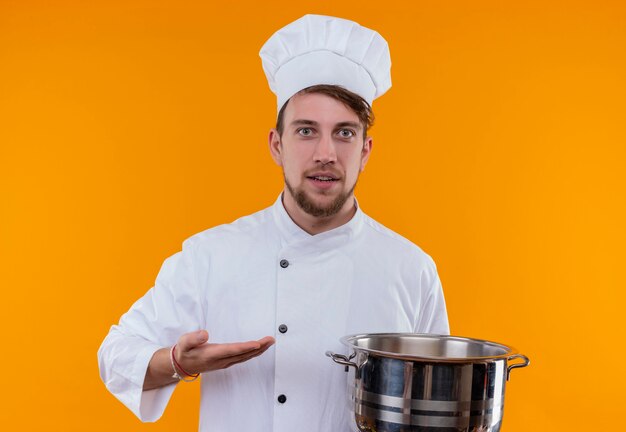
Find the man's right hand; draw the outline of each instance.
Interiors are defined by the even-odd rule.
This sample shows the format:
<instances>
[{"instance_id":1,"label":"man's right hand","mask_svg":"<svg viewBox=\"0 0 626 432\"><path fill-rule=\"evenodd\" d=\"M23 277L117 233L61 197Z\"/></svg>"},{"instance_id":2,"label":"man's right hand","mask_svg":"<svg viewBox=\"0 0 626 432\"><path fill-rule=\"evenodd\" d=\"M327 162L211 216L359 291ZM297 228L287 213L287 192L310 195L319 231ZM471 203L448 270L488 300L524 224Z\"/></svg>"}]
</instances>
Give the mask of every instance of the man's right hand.
<instances>
[{"instance_id":1,"label":"man's right hand","mask_svg":"<svg viewBox=\"0 0 626 432\"><path fill-rule=\"evenodd\" d=\"M275 341L274 337L268 336L256 341L220 344L208 343L209 337L208 332L203 330L182 334L178 341L175 350L175 358L179 365L187 372L191 374L202 373L227 368L235 364L247 361L265 352ZM149 363L142 390L148 390L160 387L176 382L170 356L170 348L163 348L155 352ZM183 371L177 370L179 374L183 375Z\"/></svg>"},{"instance_id":2,"label":"man's right hand","mask_svg":"<svg viewBox=\"0 0 626 432\"><path fill-rule=\"evenodd\" d=\"M227 368L235 364L247 361L265 352L275 341L274 337L267 336L257 341L253 341L234 343L216 344L208 342L209 338L208 332L204 330L194 332L185 334L180 337L177 344L175 352L176 362L186 371L192 374L208 372L214 370Z\"/></svg>"}]
</instances>

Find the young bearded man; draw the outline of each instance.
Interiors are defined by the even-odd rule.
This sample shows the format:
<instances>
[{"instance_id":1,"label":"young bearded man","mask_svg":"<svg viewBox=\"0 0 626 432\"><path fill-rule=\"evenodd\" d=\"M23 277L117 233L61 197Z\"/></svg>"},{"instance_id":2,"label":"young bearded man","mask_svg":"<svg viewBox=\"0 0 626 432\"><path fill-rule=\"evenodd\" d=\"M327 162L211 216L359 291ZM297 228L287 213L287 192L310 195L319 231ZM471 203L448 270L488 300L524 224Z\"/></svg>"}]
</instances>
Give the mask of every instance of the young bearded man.
<instances>
[{"instance_id":1,"label":"young bearded man","mask_svg":"<svg viewBox=\"0 0 626 432\"><path fill-rule=\"evenodd\" d=\"M373 139L366 134L373 121L370 102L390 87L388 46L380 35L353 22L331 17L307 15L274 34L261 50L266 75L278 99L279 113L276 128L269 132L269 147L273 160L282 168L285 188L272 207L198 234L183 242L183 250L165 261L153 288L133 306L110 331L99 351L100 374L107 387L143 421L155 421L161 416L178 380L191 381L202 373L200 431L357 431L348 403L345 371L324 356L326 351L345 352L338 339L353 333L402 332L449 334L443 291L433 261L417 246L363 214L354 197L355 185L371 154Z\"/></svg>"}]
</instances>

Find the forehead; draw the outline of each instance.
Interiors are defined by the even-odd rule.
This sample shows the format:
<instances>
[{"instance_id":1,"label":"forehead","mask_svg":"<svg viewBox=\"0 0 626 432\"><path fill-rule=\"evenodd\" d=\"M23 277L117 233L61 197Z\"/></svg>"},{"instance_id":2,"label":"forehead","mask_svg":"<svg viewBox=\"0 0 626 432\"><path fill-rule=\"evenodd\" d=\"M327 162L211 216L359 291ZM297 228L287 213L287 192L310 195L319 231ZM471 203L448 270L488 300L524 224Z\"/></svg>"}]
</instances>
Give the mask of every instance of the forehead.
<instances>
[{"instance_id":1,"label":"forehead","mask_svg":"<svg viewBox=\"0 0 626 432\"><path fill-rule=\"evenodd\" d=\"M344 103L324 94L316 93L309 93L305 94L297 94L290 99L285 109L284 116L286 126L297 120L311 120L323 125L334 125L338 123L351 122L355 122L359 123L359 119L356 113L346 106Z\"/></svg>"}]
</instances>

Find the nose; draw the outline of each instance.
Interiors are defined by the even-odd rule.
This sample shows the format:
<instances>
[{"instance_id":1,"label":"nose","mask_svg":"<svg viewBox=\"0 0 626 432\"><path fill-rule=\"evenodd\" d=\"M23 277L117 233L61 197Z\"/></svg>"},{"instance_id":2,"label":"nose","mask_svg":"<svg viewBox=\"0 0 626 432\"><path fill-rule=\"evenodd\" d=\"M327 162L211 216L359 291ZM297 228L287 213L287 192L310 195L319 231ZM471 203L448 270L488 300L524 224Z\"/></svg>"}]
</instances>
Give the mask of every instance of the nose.
<instances>
[{"instance_id":1,"label":"nose","mask_svg":"<svg viewBox=\"0 0 626 432\"><path fill-rule=\"evenodd\" d=\"M324 133L320 138L316 144L314 155L314 161L323 165L336 162L337 158L335 144L331 136Z\"/></svg>"}]
</instances>

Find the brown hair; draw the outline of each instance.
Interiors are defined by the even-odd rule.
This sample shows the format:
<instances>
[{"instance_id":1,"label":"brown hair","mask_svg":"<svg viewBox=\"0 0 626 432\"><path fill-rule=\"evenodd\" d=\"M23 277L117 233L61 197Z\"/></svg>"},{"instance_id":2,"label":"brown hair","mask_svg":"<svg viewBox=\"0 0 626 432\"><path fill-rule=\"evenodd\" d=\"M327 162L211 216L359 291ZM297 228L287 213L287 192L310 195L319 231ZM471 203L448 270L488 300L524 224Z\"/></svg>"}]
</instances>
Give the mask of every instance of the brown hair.
<instances>
[{"instance_id":1,"label":"brown hair","mask_svg":"<svg viewBox=\"0 0 626 432\"><path fill-rule=\"evenodd\" d=\"M368 102L360 96L337 85L328 85L324 84L311 86L299 91L296 94L318 93L326 95L335 99L341 102L355 113L363 127L363 137L364 141L370 127L374 124L374 114ZM284 129L284 111L290 99L284 103L279 112L277 119L276 128L281 137Z\"/></svg>"}]
</instances>

